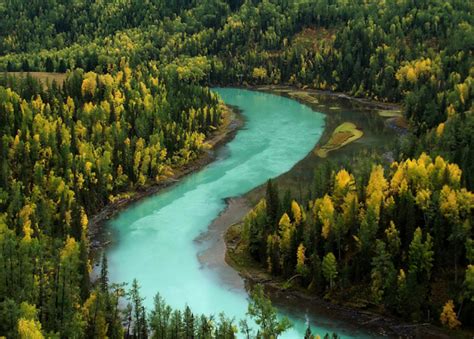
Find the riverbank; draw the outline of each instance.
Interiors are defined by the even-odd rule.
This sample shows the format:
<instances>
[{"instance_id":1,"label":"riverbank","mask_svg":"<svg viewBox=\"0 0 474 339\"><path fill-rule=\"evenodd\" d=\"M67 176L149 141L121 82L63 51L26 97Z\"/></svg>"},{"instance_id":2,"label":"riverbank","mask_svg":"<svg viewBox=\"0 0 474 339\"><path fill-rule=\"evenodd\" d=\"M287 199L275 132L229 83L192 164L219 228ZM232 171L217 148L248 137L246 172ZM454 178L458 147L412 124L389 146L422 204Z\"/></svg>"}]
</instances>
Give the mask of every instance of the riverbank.
<instances>
[{"instance_id":1,"label":"riverbank","mask_svg":"<svg viewBox=\"0 0 474 339\"><path fill-rule=\"evenodd\" d=\"M302 288L289 287L288 281L269 275L259 264L255 262L242 250L240 234L242 222L228 223L228 220L235 220L237 215L245 215L256 202L264 196L264 185L239 198L228 199L228 207L213 223L212 233L216 234L223 233L225 246L224 260L227 264L238 272L248 285L259 283L264 285L269 292L274 303L279 306L296 306L313 314L326 316L352 324L356 328L363 328L375 336L448 338L453 334L442 329L429 324L418 324L408 323L387 314L378 313L366 305L351 305L340 303L317 296ZM404 122L400 115L400 106L349 97L347 95L322 92L313 90L305 91L298 89L292 89L285 86L254 87L253 89L282 95L290 97L326 114L326 127L325 132L313 151L286 173L275 179L280 188L292 188L295 197L294 187L298 187L300 197L307 193L302 191L302 186L310 187L312 178L307 172L314 171L314 167L326 159L318 159L316 151L331 138L331 132L347 118L342 112L354 108L354 104L363 110L359 113L369 121L366 125L356 124L366 134L352 145L343 145L338 149L333 150L329 158L344 156L348 158L368 146L387 143L384 131L375 139L369 128L378 124L373 122L377 120L386 128L394 133L395 138L406 133L407 125L394 124L393 119ZM346 107L336 106L331 99L342 100L346 101ZM215 248L214 257L219 257L220 245ZM321 97L330 98L329 103L322 104ZM383 153L388 151L381 147L378 152Z\"/></svg>"},{"instance_id":2,"label":"riverbank","mask_svg":"<svg viewBox=\"0 0 474 339\"><path fill-rule=\"evenodd\" d=\"M325 114L325 129L319 141L310 153L289 171L275 179L283 192L287 189L291 190L292 195L300 200L311 190L311 185L315 168L326 161L336 161L340 163L345 163L361 152L366 152L365 156L369 156L375 152L388 161L393 160L392 147L396 140L407 133L408 124L402 116L402 108L399 104L379 102L372 100L351 97L343 93L310 89L302 89L284 85L272 86L249 86L250 89L279 95L290 98L310 107L315 111ZM356 138L346 143L344 139L340 139L341 145L332 145L331 149L336 149L326 158L320 158L320 149L328 143L338 127L349 123L362 133L361 138ZM251 206L255 205L264 195L265 186L263 185L244 195Z\"/></svg>"},{"instance_id":3,"label":"riverbank","mask_svg":"<svg viewBox=\"0 0 474 339\"><path fill-rule=\"evenodd\" d=\"M314 94L319 95L352 101L362 105L365 107L370 107L382 110L401 111L401 107L398 103L385 102L377 101L372 99L366 98L360 98L351 96L345 93L337 92L326 90L313 89L305 87L300 88L288 85L264 85L262 86L247 86L248 88L261 91L267 91L277 93L286 93L291 92L295 94L291 96L300 97L304 101L308 103L308 95Z\"/></svg>"},{"instance_id":4,"label":"riverbank","mask_svg":"<svg viewBox=\"0 0 474 339\"><path fill-rule=\"evenodd\" d=\"M348 323L355 328L364 330L373 336L394 337L449 338L453 334L427 323L421 323L417 324L405 322L389 315L374 312L370 310L344 305L311 293L305 289L293 286L288 287L288 281L268 274L264 269L244 252L241 246L241 231L242 223L236 223L229 227L225 235L226 252L225 261L244 278L247 286L258 284L264 285L274 304L278 306L295 308L295 306L306 311L312 315L320 315ZM233 200L229 206L229 211L233 210ZM229 217L225 211L223 217Z\"/></svg>"},{"instance_id":5,"label":"riverbank","mask_svg":"<svg viewBox=\"0 0 474 339\"><path fill-rule=\"evenodd\" d=\"M330 134L333 126L336 126L348 119L351 120L365 132L364 137L334 152L336 155L348 151L353 152L374 142L379 144L381 136L385 137L386 133L382 119L379 117L372 121L370 115L365 116L361 121L358 121L362 113L352 114L352 108L343 106L339 107L332 105L327 105L325 134ZM198 254L202 265L218 268L221 277L226 274L220 267L220 262L225 262L225 243L223 243L223 235L229 224L234 223L242 219L249 207L246 203L240 204L231 203L231 207L218 218L221 222L221 224L215 222L205 234L199 237L197 241L205 242L212 241L212 238L219 238L222 240L211 247L220 249L214 252L210 249ZM301 173L309 173L308 169L314 169L314 162L324 161L316 156L311 150L305 158L293 167L294 168L279 178L287 176L287 174L294 175L299 182L303 184ZM284 299L284 303L288 304L291 297L298 305L300 302L299 298L291 293L287 293L286 289L274 290L281 295L276 297L276 304L281 306L280 300ZM237 281L242 283L242 279L238 277L236 272L231 267L226 266L228 274L224 281L225 286L232 286L231 283ZM131 267L131 261L124 260L131 254L127 253L119 258L118 262L125 267ZM340 319L338 310L336 308L332 315L335 319ZM142 244L141 241L132 240L125 246L129 249L133 242ZM325 316L330 312L326 309L320 312ZM372 129L380 129L377 133L373 133ZM165 286L176 286L171 283L166 283ZM356 324L351 327L355 329L358 324ZM218 227L225 226L224 230ZM154 282L153 289L157 288ZM314 304L314 302L309 302L309 305ZM304 154L309 151L306 148ZM161 247L153 243L157 248ZM180 248L186 248L183 246L177 246ZM220 255L215 255L215 253L221 253ZM324 142L324 137L320 142ZM188 201L186 206L190 206ZM142 254L141 258L146 257ZM187 220L185 224L191 220ZM167 243L175 243L169 241ZM292 186L296 187L293 183ZM135 250L129 252L135 252Z\"/></svg>"},{"instance_id":6,"label":"riverbank","mask_svg":"<svg viewBox=\"0 0 474 339\"><path fill-rule=\"evenodd\" d=\"M120 198L115 201L108 204L98 213L89 218L89 238L91 242L90 249L92 258L96 258L98 252L111 243L111 233L103 226L106 222L128 206L146 197L154 194L177 183L183 177L201 169L213 161L216 155L216 151L234 138L239 129L244 125L244 120L238 109L234 107L225 106L223 120L221 125L205 142L207 145L206 149L195 159L181 168L173 169L173 175L160 183L154 183L133 191L122 193L123 198Z\"/></svg>"},{"instance_id":7,"label":"riverbank","mask_svg":"<svg viewBox=\"0 0 474 339\"><path fill-rule=\"evenodd\" d=\"M141 295L145 300L145 308L151 309L157 291L174 308L182 309L187 303L197 314L218 314L223 311L228 317L238 320L244 318L248 307L247 294L243 286L243 280L229 267L243 288L233 288L222 282L214 268L209 268L210 264L201 265L198 258L208 245L196 243L196 238L207 232L211 223L226 208L225 199L230 196L239 196L272 178L286 172L311 151L323 132L325 125L324 116L295 101L278 96L243 89L215 88L225 103L239 107L245 119L245 128L240 129L235 138L218 151L216 161L197 172L186 176L176 185L130 206L106 224L113 233L113 243L107 247L109 278L111 282L131 282L136 278L141 284ZM305 319L294 319L295 327L283 337L291 339L305 336ZM343 332L344 324L338 324L338 328Z\"/></svg>"}]
</instances>

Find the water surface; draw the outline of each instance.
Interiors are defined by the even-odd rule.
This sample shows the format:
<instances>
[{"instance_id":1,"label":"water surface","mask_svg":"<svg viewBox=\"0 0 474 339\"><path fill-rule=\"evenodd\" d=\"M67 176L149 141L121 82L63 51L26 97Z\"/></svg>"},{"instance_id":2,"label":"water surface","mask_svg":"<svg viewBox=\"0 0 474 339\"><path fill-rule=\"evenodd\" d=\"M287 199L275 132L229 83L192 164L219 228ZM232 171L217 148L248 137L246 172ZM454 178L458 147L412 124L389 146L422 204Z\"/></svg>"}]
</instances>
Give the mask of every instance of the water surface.
<instances>
[{"instance_id":1,"label":"water surface","mask_svg":"<svg viewBox=\"0 0 474 339\"><path fill-rule=\"evenodd\" d=\"M190 175L174 186L153 196L144 199L121 212L110 224L116 235L117 244L108 250L110 280L117 282L131 282L134 278L138 279L147 307L152 308L154 294L159 292L172 307L181 308L187 303L195 313L216 314L223 312L237 320L244 318L247 308L247 294L241 284L226 284L211 267L201 265L197 256L207 244L194 241L225 208L224 198L240 195L287 171L310 152L321 136L324 126L324 116L291 99L266 93L230 88L217 88L218 92L226 103L238 107L246 120L244 128L238 132L235 138L219 151L217 160L198 172ZM305 313L293 311L290 315L296 326L283 337L290 338L304 337ZM344 335L344 325L324 318L310 319L313 326L319 325L319 332L336 330Z\"/></svg>"}]
</instances>

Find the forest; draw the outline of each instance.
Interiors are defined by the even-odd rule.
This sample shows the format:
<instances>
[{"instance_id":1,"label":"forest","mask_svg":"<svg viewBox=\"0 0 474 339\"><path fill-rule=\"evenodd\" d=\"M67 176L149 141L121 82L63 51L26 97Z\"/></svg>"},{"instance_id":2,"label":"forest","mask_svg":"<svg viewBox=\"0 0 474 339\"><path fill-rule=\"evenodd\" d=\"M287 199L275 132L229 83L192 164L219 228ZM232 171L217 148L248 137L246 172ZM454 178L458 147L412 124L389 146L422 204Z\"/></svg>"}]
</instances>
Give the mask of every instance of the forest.
<instances>
[{"instance_id":1,"label":"forest","mask_svg":"<svg viewBox=\"0 0 474 339\"><path fill-rule=\"evenodd\" d=\"M474 86L474 3L460 0L383 0L363 1L327 0L163 0L143 1L51 0L43 1L9 0L0 2L0 256L0 336L11 338L73 337L231 338L240 330L249 337L275 338L289 327L285 320L276 320L274 310L259 287L250 296L249 317L268 316L271 322L264 321L259 333L250 334L248 325L219 316L193 314L190 309L172 310L158 294L153 311L144 309L137 282L130 286L108 284L106 258L102 258L103 272L97 282L90 279L93 259L90 252L89 219L107 205L128 193L161 183L206 151L206 139L221 126L225 111L221 99L208 88L217 85L248 86L266 84L286 84L297 87L347 93L351 96L401 104L410 129L395 148L395 160L389 164L369 159L368 163L342 164L329 161L316 169L310 195L302 200L280 192L270 180L266 195L244 220L244 245L249 256L274 276L288 279L296 276L297 285L313 294L343 298L360 285L365 298L384 311L410 320L431 322L453 329L474 326L474 238L472 229L474 200L473 108ZM20 78L12 72L41 72L67 73L64 82L41 82L29 75Z\"/></svg>"},{"instance_id":2,"label":"forest","mask_svg":"<svg viewBox=\"0 0 474 339\"><path fill-rule=\"evenodd\" d=\"M317 169L311 195L305 201L298 203L287 192L281 200L277 185L268 181L266 195L245 218L243 233L246 249L252 258L266 267L271 274L297 280L299 285L315 293L325 293L327 297L353 298L352 293L400 316L419 321L430 321L429 316L439 314L438 309L449 310L440 314L439 322L453 328L472 321L473 303L473 242L471 230L473 194L460 185L461 172L458 166L447 162L439 156L433 159L423 153L419 158L392 163L387 174L381 165L373 165L369 171L365 165L349 171L331 162ZM453 300L458 301L461 309L459 321L454 310Z\"/></svg>"}]
</instances>

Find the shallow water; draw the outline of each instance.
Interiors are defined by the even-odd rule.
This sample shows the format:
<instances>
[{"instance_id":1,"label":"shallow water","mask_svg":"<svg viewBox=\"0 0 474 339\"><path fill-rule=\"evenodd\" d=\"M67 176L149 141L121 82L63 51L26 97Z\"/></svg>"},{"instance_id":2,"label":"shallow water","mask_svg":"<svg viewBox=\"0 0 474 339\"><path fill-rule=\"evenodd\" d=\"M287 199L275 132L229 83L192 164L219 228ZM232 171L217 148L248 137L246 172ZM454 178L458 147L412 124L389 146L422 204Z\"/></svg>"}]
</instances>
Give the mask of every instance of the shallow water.
<instances>
[{"instance_id":1,"label":"shallow water","mask_svg":"<svg viewBox=\"0 0 474 339\"><path fill-rule=\"evenodd\" d=\"M109 223L116 236L117 243L108 250L110 280L116 282L131 282L134 278L138 279L147 307L151 308L154 296L158 291L172 307L181 308L187 303L195 313L216 314L224 311L228 317L235 317L236 321L245 317L247 306L247 294L241 284L226 284L212 267L202 266L196 256L205 249L206 243L194 241L225 208L224 198L243 194L266 181L287 171L310 152L322 134L324 127L324 116L291 99L266 93L230 88L217 88L218 92L226 103L240 108L246 121L244 128L238 132L235 138L219 151L217 160L198 172L188 176L172 187L153 196L146 198L126 209ZM345 336L360 335L364 333L354 333L340 322L319 317L315 319L309 319L315 332L323 334L327 331L336 331ZM306 316L304 311L292 310L289 315L295 327L285 334L284 338L296 338L304 336Z\"/></svg>"}]
</instances>

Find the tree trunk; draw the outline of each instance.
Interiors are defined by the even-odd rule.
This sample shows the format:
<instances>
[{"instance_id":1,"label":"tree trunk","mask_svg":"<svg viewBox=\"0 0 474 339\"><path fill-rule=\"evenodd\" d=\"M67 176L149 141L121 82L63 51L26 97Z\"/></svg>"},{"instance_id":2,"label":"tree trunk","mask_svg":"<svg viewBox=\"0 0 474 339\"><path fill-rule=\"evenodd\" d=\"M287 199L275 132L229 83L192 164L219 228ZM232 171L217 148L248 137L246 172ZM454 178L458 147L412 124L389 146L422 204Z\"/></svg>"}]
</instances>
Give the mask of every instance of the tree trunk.
<instances>
[{"instance_id":1,"label":"tree trunk","mask_svg":"<svg viewBox=\"0 0 474 339\"><path fill-rule=\"evenodd\" d=\"M455 274L455 278L454 281L456 286L458 282L458 281L457 258L457 243L455 243L454 248L455 246L454 253L454 262Z\"/></svg>"}]
</instances>

